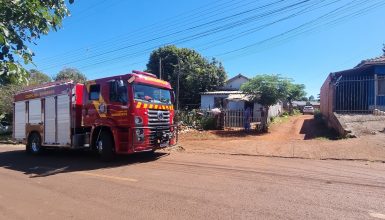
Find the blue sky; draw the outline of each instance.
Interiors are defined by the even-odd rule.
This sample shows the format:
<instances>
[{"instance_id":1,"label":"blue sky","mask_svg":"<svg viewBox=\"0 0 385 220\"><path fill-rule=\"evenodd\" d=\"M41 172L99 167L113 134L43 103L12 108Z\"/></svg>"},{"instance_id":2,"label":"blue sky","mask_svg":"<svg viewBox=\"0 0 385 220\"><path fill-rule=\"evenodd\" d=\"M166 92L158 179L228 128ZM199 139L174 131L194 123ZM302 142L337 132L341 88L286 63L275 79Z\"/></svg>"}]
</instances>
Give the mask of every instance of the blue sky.
<instances>
[{"instance_id":1,"label":"blue sky","mask_svg":"<svg viewBox=\"0 0 385 220\"><path fill-rule=\"evenodd\" d=\"M277 74L294 79L296 83L306 84L308 95L317 95L322 84L329 73L354 67L360 60L382 55L382 46L385 41L385 20L382 15L385 9L383 0L294 0L290 1L274 0L254 0L180 1L174 0L164 1L132 0L128 1L114 0L83 1L77 0L74 4L69 6L72 16L64 19L63 28L56 32L52 32L36 41L37 45L30 48L36 53L34 60L36 68L50 75L54 75L67 66L77 68L91 79L130 72L135 69L141 70L145 69L148 58L152 49L162 45L175 44L179 47L193 48L207 58L215 57L222 62L228 74L229 78L239 73L250 77L260 74Z\"/></svg>"}]
</instances>

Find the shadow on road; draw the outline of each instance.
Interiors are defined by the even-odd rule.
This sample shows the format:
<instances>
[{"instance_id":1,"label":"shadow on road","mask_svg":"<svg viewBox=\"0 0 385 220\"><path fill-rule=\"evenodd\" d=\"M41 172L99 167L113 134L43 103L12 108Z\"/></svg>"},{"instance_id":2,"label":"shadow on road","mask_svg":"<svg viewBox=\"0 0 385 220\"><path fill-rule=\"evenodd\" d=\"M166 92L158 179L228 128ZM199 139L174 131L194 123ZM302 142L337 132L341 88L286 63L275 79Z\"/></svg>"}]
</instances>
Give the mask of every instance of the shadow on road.
<instances>
[{"instance_id":1,"label":"shadow on road","mask_svg":"<svg viewBox=\"0 0 385 220\"><path fill-rule=\"evenodd\" d=\"M325 123L318 121L314 119L305 119L300 131L300 134L305 134L305 135L304 139L307 140L319 138L323 138L327 139L334 140L338 139L338 134L333 130L327 127Z\"/></svg>"},{"instance_id":2,"label":"shadow on road","mask_svg":"<svg viewBox=\"0 0 385 220\"><path fill-rule=\"evenodd\" d=\"M81 171L87 171L108 168L130 165L134 164L151 162L168 155L167 153L156 152L153 155L140 153L131 155L117 156L113 162L102 162L93 154L91 152L75 150L47 150L40 155L29 155L23 150L14 150L10 151L0 152L0 167L13 170L18 171L30 176L30 178L40 177L44 177L57 174Z\"/></svg>"}]
</instances>

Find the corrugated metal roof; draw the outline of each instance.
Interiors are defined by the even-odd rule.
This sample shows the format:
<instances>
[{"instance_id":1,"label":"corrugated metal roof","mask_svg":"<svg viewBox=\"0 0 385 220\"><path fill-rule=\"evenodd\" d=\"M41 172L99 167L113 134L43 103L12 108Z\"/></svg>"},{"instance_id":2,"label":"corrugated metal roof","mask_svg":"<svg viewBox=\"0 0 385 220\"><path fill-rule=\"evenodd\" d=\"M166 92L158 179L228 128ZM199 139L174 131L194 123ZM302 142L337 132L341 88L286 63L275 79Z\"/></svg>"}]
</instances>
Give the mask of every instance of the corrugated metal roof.
<instances>
[{"instance_id":1,"label":"corrugated metal roof","mask_svg":"<svg viewBox=\"0 0 385 220\"><path fill-rule=\"evenodd\" d=\"M365 60L361 61L356 67L353 68L358 68L366 65L370 65L381 64L385 64L385 55L378 57Z\"/></svg>"},{"instance_id":2,"label":"corrugated metal roof","mask_svg":"<svg viewBox=\"0 0 385 220\"><path fill-rule=\"evenodd\" d=\"M242 94L230 94L227 99L227 100L236 102L239 101L251 101L251 97L250 95Z\"/></svg>"},{"instance_id":3,"label":"corrugated metal roof","mask_svg":"<svg viewBox=\"0 0 385 220\"><path fill-rule=\"evenodd\" d=\"M242 92L240 91L212 91L210 92L203 92L199 94L204 95L221 95L236 94L242 94Z\"/></svg>"}]
</instances>

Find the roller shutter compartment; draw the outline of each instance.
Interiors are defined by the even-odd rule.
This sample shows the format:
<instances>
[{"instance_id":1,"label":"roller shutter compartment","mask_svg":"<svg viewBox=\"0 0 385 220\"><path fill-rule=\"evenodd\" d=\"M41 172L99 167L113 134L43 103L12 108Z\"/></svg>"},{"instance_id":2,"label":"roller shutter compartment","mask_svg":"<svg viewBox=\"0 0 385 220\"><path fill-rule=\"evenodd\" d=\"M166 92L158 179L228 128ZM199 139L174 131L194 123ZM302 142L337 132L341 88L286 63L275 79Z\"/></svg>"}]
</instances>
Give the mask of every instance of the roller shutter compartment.
<instances>
[{"instance_id":1,"label":"roller shutter compartment","mask_svg":"<svg viewBox=\"0 0 385 220\"><path fill-rule=\"evenodd\" d=\"M26 103L23 101L19 101L21 102L15 102L14 110L15 114L14 125L14 138L17 140L21 140L25 138L26 128L25 126L26 122Z\"/></svg>"},{"instance_id":2,"label":"roller shutter compartment","mask_svg":"<svg viewBox=\"0 0 385 220\"><path fill-rule=\"evenodd\" d=\"M68 145L71 143L70 138L70 97L67 95L59 95L61 96L57 96L57 142L61 145Z\"/></svg>"}]
</instances>

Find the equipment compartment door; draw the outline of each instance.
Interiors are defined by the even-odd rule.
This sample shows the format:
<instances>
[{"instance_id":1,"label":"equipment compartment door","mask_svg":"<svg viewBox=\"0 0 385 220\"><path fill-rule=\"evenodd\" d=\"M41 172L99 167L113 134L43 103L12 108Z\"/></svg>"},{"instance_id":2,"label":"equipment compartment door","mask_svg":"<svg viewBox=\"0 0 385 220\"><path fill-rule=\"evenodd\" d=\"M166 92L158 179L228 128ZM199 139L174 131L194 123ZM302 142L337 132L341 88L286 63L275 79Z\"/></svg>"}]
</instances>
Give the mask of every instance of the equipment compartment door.
<instances>
[{"instance_id":1,"label":"equipment compartment door","mask_svg":"<svg viewBox=\"0 0 385 220\"><path fill-rule=\"evenodd\" d=\"M57 142L61 145L69 145L71 144L70 131L70 98L68 94L64 95L57 96Z\"/></svg>"},{"instance_id":2,"label":"equipment compartment door","mask_svg":"<svg viewBox=\"0 0 385 220\"><path fill-rule=\"evenodd\" d=\"M44 132L44 143L47 144L55 144L56 142L56 101L55 97L47 97L45 100L45 109Z\"/></svg>"},{"instance_id":3,"label":"equipment compartment door","mask_svg":"<svg viewBox=\"0 0 385 220\"><path fill-rule=\"evenodd\" d=\"M25 139L26 131L26 105L25 101L21 101L19 102L15 102L14 109L14 138L17 140L22 140L24 137Z\"/></svg>"},{"instance_id":4,"label":"equipment compartment door","mask_svg":"<svg viewBox=\"0 0 385 220\"><path fill-rule=\"evenodd\" d=\"M29 102L28 115L29 113L28 119L29 117L29 124L34 125L41 124L42 120L41 107L42 109L41 100L39 99L33 99L35 100L30 100Z\"/></svg>"}]
</instances>

